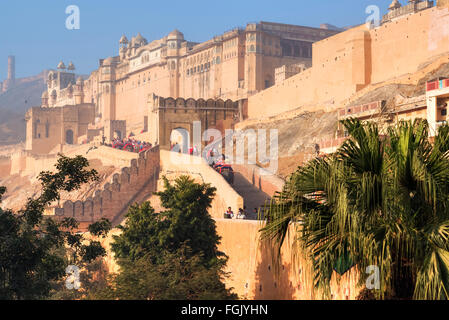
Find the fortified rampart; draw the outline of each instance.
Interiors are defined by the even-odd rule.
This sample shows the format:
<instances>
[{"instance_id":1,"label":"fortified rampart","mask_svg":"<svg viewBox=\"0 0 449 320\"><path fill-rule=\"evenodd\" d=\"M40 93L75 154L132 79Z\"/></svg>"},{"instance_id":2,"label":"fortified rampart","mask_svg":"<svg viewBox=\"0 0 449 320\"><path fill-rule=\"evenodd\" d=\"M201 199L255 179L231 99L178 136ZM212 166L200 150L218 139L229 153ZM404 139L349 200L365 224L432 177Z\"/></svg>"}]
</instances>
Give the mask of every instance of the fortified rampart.
<instances>
[{"instance_id":1,"label":"fortified rampart","mask_svg":"<svg viewBox=\"0 0 449 320\"><path fill-rule=\"evenodd\" d=\"M230 275L225 281L227 287L232 287L240 299L257 300L309 300L322 299L320 292L313 288L313 274L310 262L305 257L302 250L295 246L293 234L287 237L281 251L281 262L277 274L273 260L272 251L268 242L261 241L259 230L264 226L260 221L240 220L234 220L215 218L218 233L221 238L219 249L229 257L226 270ZM357 286L358 274L355 269L351 269L341 277L334 272L331 284L331 298L335 300L355 300L360 290ZM107 255L104 260L110 272L118 272L119 270L110 247L114 235L119 235L121 231L117 229L113 229L106 239L99 239L107 250ZM294 225L290 231L294 231Z\"/></svg>"},{"instance_id":2,"label":"fortified rampart","mask_svg":"<svg viewBox=\"0 0 449 320\"><path fill-rule=\"evenodd\" d=\"M139 158L131 160L130 166L122 168L121 173L114 175L112 183L107 183L102 190L97 190L92 198L85 201L67 201L63 203L62 207L51 208L46 214L53 215L58 219L69 217L75 217L80 223L90 223L103 218L109 219L113 225L119 224L123 219L130 205L148 199L156 189L159 176L159 145L139 154ZM84 224L81 224L82 229Z\"/></svg>"},{"instance_id":3,"label":"fortified rampart","mask_svg":"<svg viewBox=\"0 0 449 320\"><path fill-rule=\"evenodd\" d=\"M61 150L61 153L67 156L74 156L79 154L90 160L96 159L101 160L102 165L105 166L124 167L129 166L130 161L138 158L138 154L102 146L83 145L81 146L72 146L64 145ZM59 157L56 153L44 155L34 154L29 151L22 151L11 155L9 175L19 174L23 176L34 176L43 171L53 171Z\"/></svg>"},{"instance_id":4,"label":"fortified rampart","mask_svg":"<svg viewBox=\"0 0 449 320\"><path fill-rule=\"evenodd\" d=\"M131 166L123 168L121 174L114 175L112 183L106 184L103 190L98 190L92 198L85 201L65 201L61 207L48 210L46 214L52 214L60 219L64 217L74 217L80 222L82 231L90 223L103 217L111 220L115 226L122 222L124 215L131 204L146 200L156 188L158 176L164 174L170 179L182 175L189 175L204 182L210 183L218 189L210 212L216 222L217 232L222 239L219 249L227 254L229 258L227 270L231 276L226 280L227 287L233 287L235 292L243 299L321 299L320 293L313 289L313 275L310 263L295 245L293 233L287 238L282 250L281 265L277 273L273 263L271 245L260 239L260 230L263 226L263 222L259 221L228 219L221 218L228 205L234 208L243 207L243 199L222 177L200 158L162 150L156 147L140 155L138 159L131 159ZM351 270L341 277L334 274L331 289L333 299L355 299L359 291L356 285L358 279L356 270ZM264 192L279 191L282 186L281 180L262 174L263 169L250 167L246 169L238 167L239 172L243 172L245 177L252 177ZM121 231L115 228L106 239L99 239L107 248L106 264L111 272L117 272L118 268L113 257L110 247L113 235L118 235ZM99 150L105 158L119 151L121 156L123 152L100 146ZM291 226L291 231L294 232L295 226Z\"/></svg>"},{"instance_id":5,"label":"fortified rampart","mask_svg":"<svg viewBox=\"0 0 449 320\"><path fill-rule=\"evenodd\" d=\"M230 278L226 280L227 286L234 288L239 297L244 299L269 300L273 299L290 300L309 300L322 299L321 293L313 288L314 278L310 262L304 255L304 252L295 241L294 234L296 226L291 225L290 234L286 239L281 251L280 267L276 272L270 243L260 240L260 230L264 225L259 221L215 219L218 233L222 238L219 248L229 256L227 271L230 272ZM358 276L356 269L352 269L340 277L334 272L331 284L331 298L337 300L355 300L360 290L357 286Z\"/></svg>"},{"instance_id":6,"label":"fortified rampart","mask_svg":"<svg viewBox=\"0 0 449 320\"><path fill-rule=\"evenodd\" d=\"M31 151L36 154L48 154L55 146L65 144L72 145L78 142L79 137L87 136L89 129L89 125L95 123L95 105L88 103L76 105L70 105L58 108L48 108L34 107L28 110L25 117L27 123L26 142L26 150Z\"/></svg>"},{"instance_id":7,"label":"fortified rampart","mask_svg":"<svg viewBox=\"0 0 449 320\"><path fill-rule=\"evenodd\" d=\"M291 232L282 249L281 264L277 275L274 267L271 246L268 242L261 240L259 231L263 226L264 222L260 221L231 219L223 219L223 213L229 205L233 208L243 208L243 198L214 170L207 165L202 159L172 152L161 150L161 173L173 178L185 174L211 184L217 188L216 196L209 212L216 222L218 235L222 237L219 249L227 254L229 258L227 269L231 276L226 280L227 287L233 287L235 292L243 299L321 299L320 292L313 289L313 275L310 262L303 255L302 250L296 247L293 235L296 227L291 226ZM262 168L255 166L249 166L233 165L237 171L261 190L270 195L282 190L283 184L282 179L266 174ZM332 299L338 299L342 300L355 299L359 292L357 287L358 275L355 270L351 270L342 276L334 275L331 287ZM110 253L106 259L111 269L117 271L117 268Z\"/></svg>"},{"instance_id":8,"label":"fortified rampart","mask_svg":"<svg viewBox=\"0 0 449 320\"><path fill-rule=\"evenodd\" d=\"M351 29L320 41L313 44L312 68L291 77L283 82L250 97L248 103L248 112L249 118L262 118L276 115L297 109L304 111L333 110L343 107L351 96L368 85L372 85L403 76L417 71L428 63L442 55L449 53L449 4L438 1L438 6L427 9L411 15L406 15L372 29L364 25Z\"/></svg>"},{"instance_id":9,"label":"fortified rampart","mask_svg":"<svg viewBox=\"0 0 449 320\"><path fill-rule=\"evenodd\" d=\"M10 175L9 174L11 169L11 163L10 158L6 157L0 157L0 178L6 177Z\"/></svg>"}]
</instances>

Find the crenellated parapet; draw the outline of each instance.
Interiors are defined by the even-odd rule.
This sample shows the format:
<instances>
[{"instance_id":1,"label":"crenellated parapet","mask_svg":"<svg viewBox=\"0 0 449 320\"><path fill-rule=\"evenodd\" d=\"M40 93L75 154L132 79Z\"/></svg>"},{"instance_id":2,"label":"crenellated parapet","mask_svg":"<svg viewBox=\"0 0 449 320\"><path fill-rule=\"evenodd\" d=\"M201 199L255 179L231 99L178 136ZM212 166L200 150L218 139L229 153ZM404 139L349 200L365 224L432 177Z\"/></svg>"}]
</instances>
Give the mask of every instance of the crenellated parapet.
<instances>
[{"instance_id":1,"label":"crenellated parapet","mask_svg":"<svg viewBox=\"0 0 449 320\"><path fill-rule=\"evenodd\" d=\"M114 175L111 182L105 184L101 190L95 191L94 196L89 198L84 201L67 201L63 203L61 207L50 208L47 212L59 220L66 218L72 217L82 224L95 222L103 218L110 220L115 225L121 222L130 205L139 202L147 200L156 189L159 176L160 166L160 154L159 145L139 154L139 158L131 160L130 166L122 168L121 172Z\"/></svg>"},{"instance_id":2,"label":"crenellated parapet","mask_svg":"<svg viewBox=\"0 0 449 320\"><path fill-rule=\"evenodd\" d=\"M195 99L191 98L185 99L181 97L176 99L171 97L164 98L164 97L153 96L153 111L158 110L174 110L176 113L176 110L191 110L195 111L212 110L225 110L232 111L230 110L238 111L239 106L239 102L237 101L217 99Z\"/></svg>"},{"instance_id":3,"label":"crenellated parapet","mask_svg":"<svg viewBox=\"0 0 449 320\"><path fill-rule=\"evenodd\" d=\"M194 129L194 125L202 132L211 129L217 130L223 135L227 129L232 129L234 125L241 117L243 106L243 100L236 101L217 99L207 99L209 100L188 98L189 99L179 98L176 99L171 97L166 98L150 94L148 101L149 116L148 119L148 128L155 130L150 130L150 141L156 141L164 148L169 148L173 131L182 132L190 138L183 141L184 147L188 149L188 144L193 143Z\"/></svg>"}]
</instances>

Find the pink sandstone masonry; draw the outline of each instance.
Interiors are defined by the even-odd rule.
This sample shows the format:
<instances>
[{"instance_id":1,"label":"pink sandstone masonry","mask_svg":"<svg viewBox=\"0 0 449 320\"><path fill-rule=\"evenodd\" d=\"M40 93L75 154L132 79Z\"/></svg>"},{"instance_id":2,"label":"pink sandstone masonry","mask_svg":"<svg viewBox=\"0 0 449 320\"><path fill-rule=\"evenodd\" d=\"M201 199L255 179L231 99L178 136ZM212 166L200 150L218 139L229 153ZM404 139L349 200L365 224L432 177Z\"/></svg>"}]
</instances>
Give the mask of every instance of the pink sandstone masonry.
<instances>
[{"instance_id":1,"label":"pink sandstone masonry","mask_svg":"<svg viewBox=\"0 0 449 320\"><path fill-rule=\"evenodd\" d=\"M88 223L96 221L102 218L107 218L115 225L120 224L130 205L145 200L151 196L152 192L156 191L157 182L159 175L159 162L160 154L159 145L139 154L139 158L131 160L131 165L122 169L121 174L114 174L112 183L107 183L102 190L97 190L93 198L83 201L66 201L61 207L53 208L53 213L58 220L67 217L74 217L81 223Z\"/></svg>"},{"instance_id":2,"label":"pink sandstone masonry","mask_svg":"<svg viewBox=\"0 0 449 320\"><path fill-rule=\"evenodd\" d=\"M11 169L11 162L9 158L7 157L0 157L0 178L6 177L10 175L9 174Z\"/></svg>"},{"instance_id":3,"label":"pink sandstone masonry","mask_svg":"<svg viewBox=\"0 0 449 320\"><path fill-rule=\"evenodd\" d=\"M232 287L241 299L322 299L321 293L313 288L313 275L310 263L303 255L303 251L295 246L295 240L293 234L296 226L291 226L291 232L282 249L281 265L277 273L273 263L272 252L269 243L260 239L260 230L263 226L263 222L259 221L222 219L222 214L228 205L239 207L243 206L243 200L221 176L201 160L194 164L191 160L196 157L161 150L161 175L168 174L170 178L186 174L211 184L217 188L217 195L212 204L210 212L216 223L218 235L222 238L219 249L229 256L227 267L230 277L224 281L228 287ZM331 286L332 298L342 300L355 299L359 292L357 285L358 275L357 270L351 270L342 276L334 274ZM258 185L260 189L269 194L281 190L283 182L275 177L260 174L261 169L257 167L242 167L238 166L237 170L249 179L254 178L253 184ZM119 229L113 229L106 239L99 239L107 249L107 255L104 260L110 272L119 272L110 248L113 236L121 234ZM67 204L69 211L76 213L76 203ZM90 202L84 202L84 207L90 212ZM81 202L77 209L81 212Z\"/></svg>"},{"instance_id":4,"label":"pink sandstone masonry","mask_svg":"<svg viewBox=\"0 0 449 320\"><path fill-rule=\"evenodd\" d=\"M330 111L343 107L352 95L369 85L373 85L418 71L421 67L443 55L449 54L449 10L447 2L443 3L439 2L437 7L430 8L415 14L404 16L375 28L369 29L364 25L348 30L313 44L313 55L312 68L298 74L276 85L250 97L248 103L248 116L255 119L273 116L296 109L306 111L326 110Z\"/></svg>"},{"instance_id":5,"label":"pink sandstone masonry","mask_svg":"<svg viewBox=\"0 0 449 320\"><path fill-rule=\"evenodd\" d=\"M283 186L285 181L278 177L269 173L261 167L254 165L241 165L233 164L233 170L239 173L248 181L254 186L265 193L271 196L277 192L282 191Z\"/></svg>"},{"instance_id":6,"label":"pink sandstone masonry","mask_svg":"<svg viewBox=\"0 0 449 320\"><path fill-rule=\"evenodd\" d=\"M310 262L304 256L302 250L297 248L292 233L287 239L282 249L281 265L277 273L273 262L272 253L269 243L260 240L260 235L259 231L264 225L259 221L219 219L215 218L218 233L222 238L219 250L227 254L229 258L226 270L231 276L225 280L225 285L239 295L239 299L256 300L317 300L322 299L321 292L313 288L313 275ZM358 278L357 270L352 269L341 277L334 272L331 284L331 299L336 300L354 300L361 289L357 286ZM113 229L106 239L98 239L106 247L107 255L104 260L109 271L113 273L119 272L119 268L114 259L114 255L110 248L114 236L122 232L118 229ZM290 231L294 231L293 225Z\"/></svg>"},{"instance_id":7,"label":"pink sandstone masonry","mask_svg":"<svg viewBox=\"0 0 449 320\"><path fill-rule=\"evenodd\" d=\"M67 156L72 157L78 155L82 155L90 161L93 160L101 160L102 165L105 166L124 167L129 166L130 161L138 158L138 154L128 152L104 146L80 145L77 146L63 145L60 150L61 153ZM23 176L34 176L43 171L51 171L55 169L54 165L55 165L59 157L57 153L47 154L34 154L29 151L21 151L10 156L10 168L9 175L19 174Z\"/></svg>"},{"instance_id":8,"label":"pink sandstone masonry","mask_svg":"<svg viewBox=\"0 0 449 320\"><path fill-rule=\"evenodd\" d=\"M304 252L295 241L294 234L296 226L291 226L289 235L286 239L281 251L280 267L276 270L270 243L260 239L260 229L265 225L260 221L215 219L218 233L222 238L219 249L226 253L229 258L226 271L230 272L230 277L226 281L227 287L232 287L241 299L258 300L319 300L323 298L322 293L313 287L313 274L310 261L304 256ZM340 276L334 272L331 284L331 300L355 300L361 289L357 286L358 278L357 270L353 268L342 276Z\"/></svg>"}]
</instances>

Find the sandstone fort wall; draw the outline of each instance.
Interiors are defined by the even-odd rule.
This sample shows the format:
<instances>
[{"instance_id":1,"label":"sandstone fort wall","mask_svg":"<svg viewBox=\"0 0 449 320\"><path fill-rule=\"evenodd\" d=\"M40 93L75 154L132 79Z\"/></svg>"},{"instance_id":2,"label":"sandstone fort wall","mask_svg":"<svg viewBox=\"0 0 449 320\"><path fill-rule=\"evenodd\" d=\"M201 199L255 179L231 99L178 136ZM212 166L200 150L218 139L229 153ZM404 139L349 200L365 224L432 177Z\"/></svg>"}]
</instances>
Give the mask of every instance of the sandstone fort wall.
<instances>
[{"instance_id":1,"label":"sandstone fort wall","mask_svg":"<svg viewBox=\"0 0 449 320\"><path fill-rule=\"evenodd\" d=\"M310 263L302 254L301 250L295 247L295 240L292 232L282 248L281 265L277 273L273 262L273 258L269 243L260 239L260 229L264 226L262 221L222 219L223 213L229 205L233 208L243 207L243 198L235 192L222 176L209 167L205 161L200 158L157 149L153 149L142 158L132 161L131 167L123 170L121 176L116 176L113 183L97 193L94 198L84 202L65 202L62 208L55 209L55 215L73 216L80 221L89 222L104 217L115 220L119 224L123 215L131 201L126 202L119 200L120 195L128 200L131 195L139 193L138 188L143 182L139 177L150 169L146 177L157 164L153 162L160 155L161 175L166 175L170 180L181 175L189 175L206 183L210 183L217 188L217 194L212 204L210 213L216 222L217 230L222 239L218 249L228 254L229 259L226 270L231 274L225 282L228 287L233 287L235 292L244 299L321 299L320 292L313 290L313 275ZM359 292L357 287L358 275L355 270L351 270L341 277L334 274L331 289L333 299L355 299ZM119 271L110 248L113 236L121 234L119 229L113 229L106 239L100 239L107 249L106 264L111 272ZM260 174L260 186L266 192L281 190L281 180ZM250 168L245 175L259 176L257 168ZM154 181L158 178L154 175L149 181ZM296 227L292 226L290 231L294 232ZM125 179L125 184L119 183ZM139 198L145 201L145 196Z\"/></svg>"},{"instance_id":2,"label":"sandstone fort wall","mask_svg":"<svg viewBox=\"0 0 449 320\"><path fill-rule=\"evenodd\" d=\"M259 230L264 226L261 221L223 219L223 213L229 205L233 208L243 208L243 198L216 172L201 159L201 163L192 163L192 156L161 150L161 175L166 174L178 176L184 174L190 175L195 178L201 177L204 182L210 183L217 188L216 196L209 212L216 222L218 234L222 237L219 249L227 254L229 258L227 269L230 274L230 278L226 280L227 287L233 287L240 298L249 299L321 299L320 292L313 290L313 275L310 264L305 257L300 254L293 256L292 252L300 252L294 246L295 241L293 236L288 237L282 249L281 266L278 276L275 272L270 245L266 242L261 240ZM240 173L261 190L270 195L282 190L283 180L272 175L265 175L262 168L255 166L246 166L234 165L236 171ZM355 270L351 270L338 280L336 273L332 282L332 298L344 300L349 299L355 299L359 292L357 287L358 275ZM112 269L118 271L112 258L109 254L107 260ZM290 232L294 232L293 225Z\"/></svg>"},{"instance_id":3,"label":"sandstone fort wall","mask_svg":"<svg viewBox=\"0 0 449 320\"><path fill-rule=\"evenodd\" d=\"M215 218L218 234L222 237L219 249L229 257L226 270L231 276L225 280L227 288L234 288L240 299L257 300L285 300L290 299L309 300L322 299L321 292L313 288L313 274L310 263L303 255L300 249L295 248L293 236L289 236L282 248L281 264L277 273L274 265L272 252L268 243L261 240L259 231L263 224L257 221L220 219ZM360 290L357 286L358 274L356 270L352 269L341 277L334 273L331 283L331 298L335 300L347 300L356 298ZM119 272L119 268L115 262L110 246L113 241L113 236L121 233L120 229L113 229L106 239L99 239L107 250L107 255L104 260L110 272ZM294 251L298 254L293 255Z\"/></svg>"},{"instance_id":4,"label":"sandstone fort wall","mask_svg":"<svg viewBox=\"0 0 449 320\"><path fill-rule=\"evenodd\" d=\"M313 274L310 261L305 258L302 249L295 246L294 232L296 227L291 225L290 233L282 247L280 268L276 271L270 243L260 240L260 230L263 226L262 222L246 220L235 220L215 219L218 233L222 238L219 249L229 256L227 271L230 272L230 278L226 280L227 287L233 287L240 298L262 300L296 300L309 300L322 299L321 292L313 288ZM356 298L360 290L357 286L358 274L356 270L352 269L340 277L334 272L331 284L331 298L338 300L352 300Z\"/></svg>"},{"instance_id":5,"label":"sandstone fort wall","mask_svg":"<svg viewBox=\"0 0 449 320\"><path fill-rule=\"evenodd\" d=\"M3 178L9 176L11 168L11 160L8 158L1 158L0 156L0 178Z\"/></svg>"},{"instance_id":6,"label":"sandstone fort wall","mask_svg":"<svg viewBox=\"0 0 449 320\"><path fill-rule=\"evenodd\" d=\"M159 145L151 149L144 152L140 153L138 159L132 159L129 167L122 168L121 173L114 175L111 183L107 183L102 190L97 190L92 198L85 201L67 201L63 203L61 207L53 208L46 213L52 215L59 219L69 217L73 217L81 223L91 223L105 217L115 225L119 224L123 219L130 205L148 199L156 189L159 175Z\"/></svg>"},{"instance_id":7,"label":"sandstone fort wall","mask_svg":"<svg viewBox=\"0 0 449 320\"><path fill-rule=\"evenodd\" d=\"M124 167L129 166L130 161L139 157L138 154L102 146L83 145L79 146L64 145L62 146L57 146L60 148L60 153L70 157L81 155L90 160L101 160L102 165L105 166ZM11 165L9 175L20 174L23 176L33 176L38 174L43 171L54 171L59 156L55 153L46 155L34 154L28 151L22 151L11 155Z\"/></svg>"},{"instance_id":8,"label":"sandstone fort wall","mask_svg":"<svg viewBox=\"0 0 449 320\"><path fill-rule=\"evenodd\" d=\"M250 118L262 118L272 116L299 108L305 111L330 110L341 108L353 94L370 84L374 84L415 72L420 68L434 59L449 52L449 11L447 5L440 5L412 15L408 15L370 30L364 25L346 31L313 44L313 60L311 68L249 98L248 107L248 114Z\"/></svg>"}]
</instances>

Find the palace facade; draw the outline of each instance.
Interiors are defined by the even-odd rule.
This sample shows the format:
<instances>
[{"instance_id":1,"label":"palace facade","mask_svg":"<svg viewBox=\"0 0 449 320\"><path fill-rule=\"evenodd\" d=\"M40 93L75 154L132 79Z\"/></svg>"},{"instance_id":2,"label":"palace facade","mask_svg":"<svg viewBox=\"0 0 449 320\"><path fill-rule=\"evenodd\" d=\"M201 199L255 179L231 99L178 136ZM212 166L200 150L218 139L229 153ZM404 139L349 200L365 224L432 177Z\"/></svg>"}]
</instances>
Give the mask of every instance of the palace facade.
<instances>
[{"instance_id":1,"label":"palace facade","mask_svg":"<svg viewBox=\"0 0 449 320\"><path fill-rule=\"evenodd\" d=\"M108 120L125 120L127 124L127 131L139 131L146 126L148 114L147 101L150 94L175 98L241 100L275 84L275 69L286 65L301 64L307 67L311 67L313 43L338 33L339 31L267 22L250 23L244 28L234 29L203 43L195 43L186 40L180 31L175 30L162 39L149 42L140 34L129 39L124 35L120 40L120 48L117 56L101 59L99 68L90 74L89 79L75 78L74 66L71 62L67 67L61 62L56 70L49 72L48 89L42 96L42 107L58 107L88 103L95 103L96 126L103 126Z\"/></svg>"}]
</instances>

